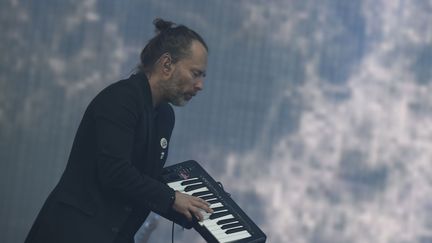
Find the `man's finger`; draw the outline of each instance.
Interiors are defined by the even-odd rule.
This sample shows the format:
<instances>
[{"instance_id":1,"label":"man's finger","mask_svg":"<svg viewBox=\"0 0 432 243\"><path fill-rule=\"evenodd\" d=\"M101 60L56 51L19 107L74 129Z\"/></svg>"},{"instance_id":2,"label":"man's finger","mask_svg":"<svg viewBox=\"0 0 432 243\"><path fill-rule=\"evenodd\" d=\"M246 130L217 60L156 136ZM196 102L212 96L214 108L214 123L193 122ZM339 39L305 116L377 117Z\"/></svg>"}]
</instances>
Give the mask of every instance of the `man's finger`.
<instances>
[{"instance_id":1,"label":"man's finger","mask_svg":"<svg viewBox=\"0 0 432 243\"><path fill-rule=\"evenodd\" d=\"M208 202L203 199L198 197L195 197L193 198L201 202L206 203Z\"/></svg>"},{"instance_id":2,"label":"man's finger","mask_svg":"<svg viewBox=\"0 0 432 243\"><path fill-rule=\"evenodd\" d=\"M208 213L213 213L213 210L210 208L208 203L207 202L195 201L195 202L194 206L199 208L207 212Z\"/></svg>"},{"instance_id":3,"label":"man's finger","mask_svg":"<svg viewBox=\"0 0 432 243\"><path fill-rule=\"evenodd\" d=\"M194 207L194 209L191 209L191 210L197 219L197 220L202 221L203 219L203 215L202 215L200 210L198 209L200 208Z\"/></svg>"}]
</instances>

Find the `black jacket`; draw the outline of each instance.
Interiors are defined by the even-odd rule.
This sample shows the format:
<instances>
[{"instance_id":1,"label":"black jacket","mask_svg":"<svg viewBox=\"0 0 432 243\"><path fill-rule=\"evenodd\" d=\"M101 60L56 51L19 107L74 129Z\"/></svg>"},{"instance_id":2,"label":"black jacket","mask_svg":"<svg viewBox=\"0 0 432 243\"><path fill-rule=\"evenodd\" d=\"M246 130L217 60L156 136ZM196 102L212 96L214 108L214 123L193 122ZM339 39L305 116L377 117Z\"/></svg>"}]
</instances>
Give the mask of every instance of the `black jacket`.
<instances>
[{"instance_id":1,"label":"black jacket","mask_svg":"<svg viewBox=\"0 0 432 243\"><path fill-rule=\"evenodd\" d=\"M174 191L158 180L168 153L168 146L174 123L174 113L170 104L164 103L154 109L149 84L144 74L138 73L107 87L94 98L86 110L77 132L66 168L58 184L49 196L39 214L27 238L26 243L100 243L119 242L133 242L133 236L151 210L157 213L164 214L171 210Z\"/></svg>"}]
</instances>

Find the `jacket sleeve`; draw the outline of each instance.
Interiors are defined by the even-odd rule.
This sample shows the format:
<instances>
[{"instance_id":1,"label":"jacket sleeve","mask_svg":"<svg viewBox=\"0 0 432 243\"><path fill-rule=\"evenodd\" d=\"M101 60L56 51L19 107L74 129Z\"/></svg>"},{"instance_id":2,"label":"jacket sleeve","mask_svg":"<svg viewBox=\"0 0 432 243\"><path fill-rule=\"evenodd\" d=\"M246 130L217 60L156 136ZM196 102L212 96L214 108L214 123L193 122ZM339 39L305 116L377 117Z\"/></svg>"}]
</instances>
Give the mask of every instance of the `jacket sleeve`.
<instances>
[{"instance_id":1,"label":"jacket sleeve","mask_svg":"<svg viewBox=\"0 0 432 243\"><path fill-rule=\"evenodd\" d=\"M139 97L133 89L125 87L121 87L120 91L116 90L103 93L94 101L94 116L96 129L97 157L97 178L103 190L117 197L123 197L135 204L142 205L147 208L158 213L165 213L171 209L175 192L166 185L146 175L140 173L131 163L131 154L134 144L134 139L137 126L140 116L140 105Z\"/></svg>"}]
</instances>

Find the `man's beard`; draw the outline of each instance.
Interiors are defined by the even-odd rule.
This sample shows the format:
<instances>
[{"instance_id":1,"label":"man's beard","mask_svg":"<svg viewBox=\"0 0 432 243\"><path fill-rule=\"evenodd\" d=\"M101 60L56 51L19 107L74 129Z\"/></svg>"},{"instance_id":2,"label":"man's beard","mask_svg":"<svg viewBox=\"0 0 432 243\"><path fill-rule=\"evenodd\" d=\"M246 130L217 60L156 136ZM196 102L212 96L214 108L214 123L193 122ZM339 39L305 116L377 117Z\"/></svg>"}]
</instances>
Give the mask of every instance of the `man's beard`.
<instances>
[{"instance_id":1,"label":"man's beard","mask_svg":"<svg viewBox=\"0 0 432 243\"><path fill-rule=\"evenodd\" d=\"M167 102L168 102L175 106L185 106L188 102L188 100L186 100L185 95L182 91L180 87L182 82L181 80L169 80L161 82L161 87L164 93L166 98L165 98Z\"/></svg>"},{"instance_id":2,"label":"man's beard","mask_svg":"<svg viewBox=\"0 0 432 243\"><path fill-rule=\"evenodd\" d=\"M168 100L168 102L175 106L180 106L178 107L184 106L188 103L188 99L187 101L183 96L179 95L175 95L177 96L174 96Z\"/></svg>"}]
</instances>

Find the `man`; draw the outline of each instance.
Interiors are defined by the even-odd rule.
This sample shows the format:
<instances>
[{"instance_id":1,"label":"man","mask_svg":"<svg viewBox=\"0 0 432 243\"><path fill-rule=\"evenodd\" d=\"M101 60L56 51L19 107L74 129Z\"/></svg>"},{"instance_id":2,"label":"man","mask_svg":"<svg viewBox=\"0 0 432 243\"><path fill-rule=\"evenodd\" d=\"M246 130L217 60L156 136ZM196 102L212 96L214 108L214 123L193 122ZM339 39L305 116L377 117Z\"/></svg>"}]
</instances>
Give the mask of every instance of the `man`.
<instances>
[{"instance_id":1,"label":"man","mask_svg":"<svg viewBox=\"0 0 432 243\"><path fill-rule=\"evenodd\" d=\"M204 200L174 191L158 180L167 156L169 141L174 124L174 111L168 103L179 106L183 106L202 89L207 65L207 47L204 41L197 33L182 25L177 26L161 19L154 20L157 32L156 36L150 40L141 53L141 63L136 74L107 87L94 98L87 108L78 129L66 168L58 184L51 193L42 208L25 242L30 243L88 243L133 242L133 236L151 211L161 214L166 214L173 210L185 216L190 220L194 217L202 221L202 211L213 212Z\"/></svg>"}]
</instances>

